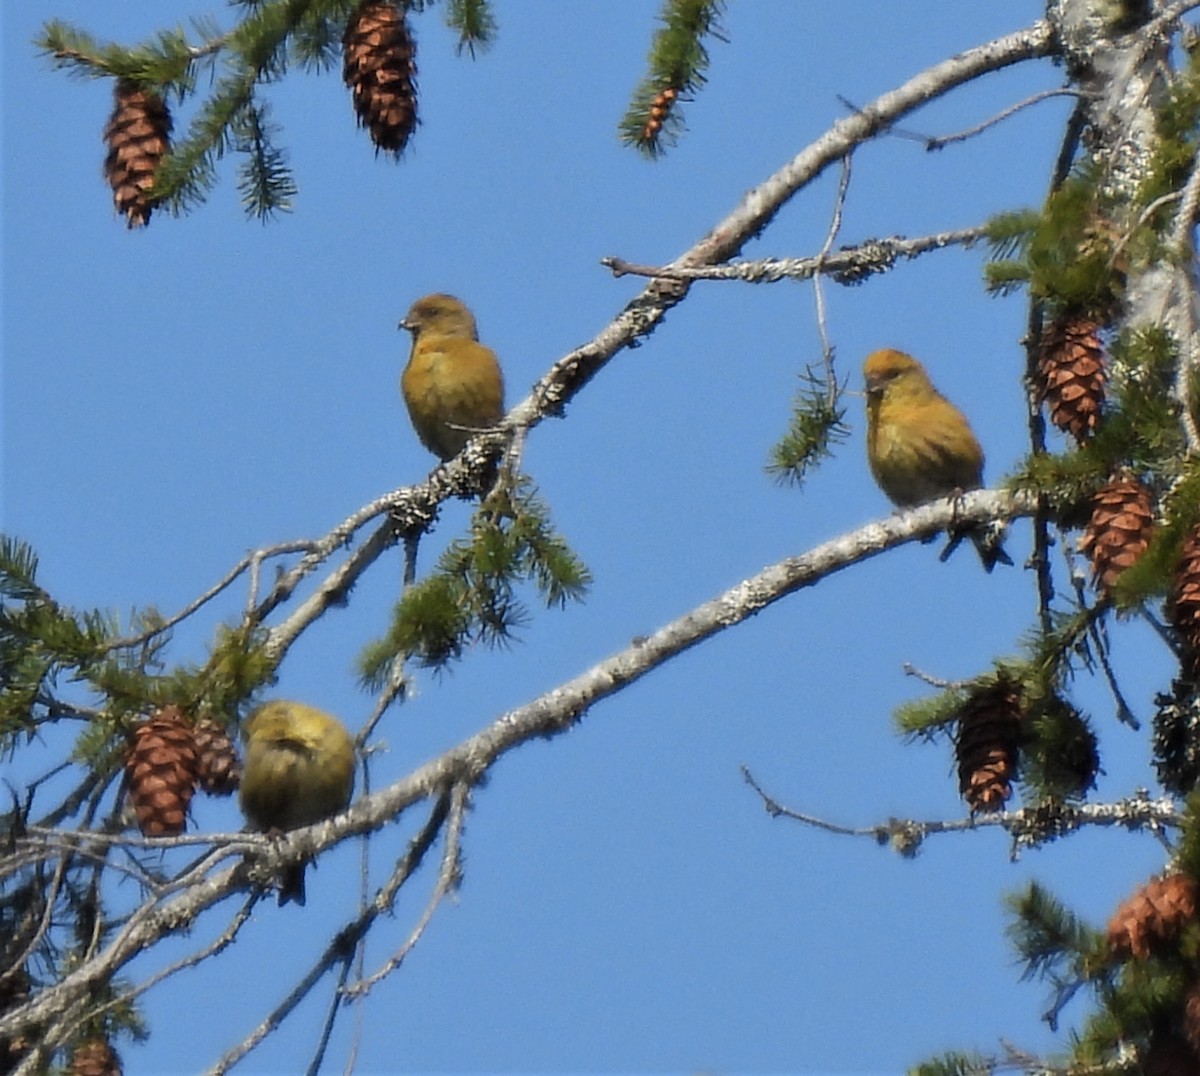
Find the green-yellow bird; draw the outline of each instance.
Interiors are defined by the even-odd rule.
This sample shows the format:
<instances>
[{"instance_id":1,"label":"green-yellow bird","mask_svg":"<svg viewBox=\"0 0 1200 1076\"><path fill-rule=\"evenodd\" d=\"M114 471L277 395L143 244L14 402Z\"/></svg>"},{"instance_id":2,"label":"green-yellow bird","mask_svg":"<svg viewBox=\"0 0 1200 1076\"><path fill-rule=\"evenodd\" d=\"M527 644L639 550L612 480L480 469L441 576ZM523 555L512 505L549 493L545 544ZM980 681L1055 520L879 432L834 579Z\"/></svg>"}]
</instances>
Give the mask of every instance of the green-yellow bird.
<instances>
[{"instance_id":1,"label":"green-yellow bird","mask_svg":"<svg viewBox=\"0 0 1200 1076\"><path fill-rule=\"evenodd\" d=\"M412 333L413 342L409 360L401 378L401 390L413 425L423 445L444 461L456 456L473 434L498 424L504 416L504 388L501 370L495 352L479 343L475 318L467 306L453 296L437 292L417 300L398 325Z\"/></svg>"},{"instance_id":2,"label":"green-yellow bird","mask_svg":"<svg viewBox=\"0 0 1200 1076\"><path fill-rule=\"evenodd\" d=\"M878 485L894 504L903 509L983 486L984 453L964 414L935 388L922 365L913 356L888 348L869 354L864 365L867 400L867 452L870 468ZM1003 526L987 524L952 530L947 555L962 537L971 537L988 572L998 563L1013 564L1002 546Z\"/></svg>"},{"instance_id":3,"label":"green-yellow bird","mask_svg":"<svg viewBox=\"0 0 1200 1076\"><path fill-rule=\"evenodd\" d=\"M339 813L349 804L354 786L355 754L353 740L344 725L333 716L300 702L273 700L258 707L245 721L242 732L246 747L246 758L240 786L240 804L251 825L262 831L286 831L310 825ZM281 883L279 903L305 903L303 862L288 869Z\"/></svg>"}]
</instances>

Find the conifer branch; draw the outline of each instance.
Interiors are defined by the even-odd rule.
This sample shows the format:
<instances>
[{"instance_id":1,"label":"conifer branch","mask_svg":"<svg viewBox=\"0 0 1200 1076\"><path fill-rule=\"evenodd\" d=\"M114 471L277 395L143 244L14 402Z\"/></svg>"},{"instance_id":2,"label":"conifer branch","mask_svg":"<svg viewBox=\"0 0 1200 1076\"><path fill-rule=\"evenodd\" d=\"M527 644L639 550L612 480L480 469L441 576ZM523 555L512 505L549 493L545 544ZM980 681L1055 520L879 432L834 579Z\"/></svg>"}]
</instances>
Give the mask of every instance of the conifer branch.
<instances>
[{"instance_id":1,"label":"conifer branch","mask_svg":"<svg viewBox=\"0 0 1200 1076\"><path fill-rule=\"evenodd\" d=\"M456 785L473 789L502 757L530 740L555 737L569 730L594 706L686 650L746 620L768 606L854 564L955 525L1028 515L1036 506L1032 495L983 489L937 501L867 525L765 569L529 703L500 715L488 726L381 791L364 796L336 818L290 832L277 841L260 834L232 834L226 848L214 846L214 859L206 860L150 898L130 915L124 927L93 959L50 986L28 1002L0 1016L0 1035L17 1034L35 1026L44 1029L40 1048L50 1052L64 1042L63 1023L72 1023L97 986L111 980L125 965L165 936L189 929L203 912L235 893L255 887L262 871L275 877L283 866L299 862L349 837L369 833L395 821L409 808ZM264 1037L363 933L381 910L378 900L337 936L289 999L257 1029ZM209 869L234 852L234 847L250 850L240 862L215 873ZM212 1072L224 1072L243 1052L224 1057Z\"/></svg>"},{"instance_id":2,"label":"conifer branch","mask_svg":"<svg viewBox=\"0 0 1200 1076\"><path fill-rule=\"evenodd\" d=\"M679 108L682 100L689 99L703 86L710 58L705 43L706 38L727 40L719 23L725 0L665 0L658 19L662 25L653 38L649 59L649 72L635 90L630 106L619 127L621 140L651 159L661 156L667 147L675 144L683 128Z\"/></svg>"}]
</instances>

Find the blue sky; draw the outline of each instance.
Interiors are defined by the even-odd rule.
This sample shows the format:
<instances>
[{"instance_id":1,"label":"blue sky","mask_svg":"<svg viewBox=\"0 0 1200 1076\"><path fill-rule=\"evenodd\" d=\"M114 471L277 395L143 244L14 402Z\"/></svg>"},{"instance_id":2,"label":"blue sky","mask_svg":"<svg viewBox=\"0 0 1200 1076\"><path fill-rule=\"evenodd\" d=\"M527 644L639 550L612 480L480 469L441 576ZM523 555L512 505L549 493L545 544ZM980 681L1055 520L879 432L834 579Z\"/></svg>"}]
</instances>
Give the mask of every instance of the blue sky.
<instances>
[{"instance_id":1,"label":"blue sky","mask_svg":"<svg viewBox=\"0 0 1200 1076\"><path fill-rule=\"evenodd\" d=\"M512 403L560 356L600 331L640 286L599 266L606 254L654 264L689 248L754 187L843 114L837 95L863 104L941 58L1034 21L1044 6L1033 0L733 4L682 145L655 164L618 145L615 128L643 68L657 2L497 4L499 41L475 62L456 56L437 7L417 20L422 123L403 162L375 158L338 75L293 75L267 91L301 189L294 212L265 227L243 220L230 163L206 207L131 235L114 217L101 170L109 85L58 74L29 44L44 20L57 16L124 43L200 14L228 15L218 3L16 0L3 8L4 528L36 546L45 584L68 605L173 612L211 585L250 548L320 534L378 494L424 477L432 462L409 429L395 386L408 346L395 324L414 297L442 289L466 299L504 364ZM1039 985L1019 985L1000 897L1036 876L1097 923L1164 859L1150 837L1089 832L1010 862L1004 835L989 831L931 840L917 859L770 819L737 772L743 762L784 804L848 824L963 815L947 746L904 745L891 724L892 709L923 691L903 663L945 678L970 677L1017 648L1037 611L1033 578L1018 567L986 576L968 551L941 565L932 546L909 545L791 597L598 706L571 734L517 750L476 796L466 835L466 881L406 963L362 1007L359 1071L895 1072L945 1048L1050 1047ZM769 564L889 512L864 463L861 399L851 399L852 437L801 492L776 486L762 469L786 422L800 369L820 356L811 285L700 284L641 348L620 354L567 410L532 432L524 462L597 581L586 605L540 615L510 651L478 650L383 721L376 787ZM980 284L984 252L949 249L853 289L826 284L829 332L852 388L868 351L894 345L923 358L941 389L969 413L998 480L1024 453L1023 300L987 298ZM170 981L146 1000L151 1042L123 1048L127 1073L195 1072L243 1037L283 995L357 901L358 849L349 845L321 858L305 909L263 903L229 955ZM935 155L910 140L886 137L857 151L840 243L963 227L1042 199L1069 103L1058 97ZM274 694L323 706L358 728L372 708L353 677L354 655L383 630L401 578L398 554L382 561L291 653ZM1048 61L985 77L903 122L923 134L956 132L1063 78ZM1152 783L1147 736L1117 725L1104 686L1081 682L1077 696L1101 734L1108 799ZM789 204L747 257L815 254L827 231L837 178L830 172ZM1161 645L1135 623L1112 632L1123 687L1143 721L1172 671ZM320 990L242 1071L299 1072L310 1055L328 995ZM368 969L402 943L434 882L427 868L371 940ZM241 607L236 591L177 631L171 660L200 661L216 625ZM196 829L228 831L241 823L230 804L197 799ZM450 503L421 563L466 526L468 507ZM408 838L410 820L372 843L378 877ZM60 744L15 759L10 781L38 774ZM357 1016L341 1020L328 1058L339 1069ZM1018 525L1009 546L1019 565L1029 549L1029 529ZM221 930L220 908L187 944ZM139 979L181 947L131 969Z\"/></svg>"}]
</instances>

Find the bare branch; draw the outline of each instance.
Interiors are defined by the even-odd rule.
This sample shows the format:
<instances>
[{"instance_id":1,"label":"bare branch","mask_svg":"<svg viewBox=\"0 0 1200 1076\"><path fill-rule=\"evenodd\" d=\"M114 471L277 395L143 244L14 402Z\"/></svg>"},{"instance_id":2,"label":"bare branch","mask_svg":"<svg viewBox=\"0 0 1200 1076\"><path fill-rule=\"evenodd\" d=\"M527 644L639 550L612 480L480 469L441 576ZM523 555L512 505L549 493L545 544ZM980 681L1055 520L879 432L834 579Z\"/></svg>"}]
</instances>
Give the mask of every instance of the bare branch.
<instances>
[{"instance_id":1,"label":"bare branch","mask_svg":"<svg viewBox=\"0 0 1200 1076\"><path fill-rule=\"evenodd\" d=\"M252 576L251 595L255 592L257 578L262 562L273 557L299 552L310 553L314 552L314 543L307 540L280 543L249 553L230 569L222 579L171 617L149 629L136 635L118 638L107 643L105 650L128 649L137 647L164 633L193 614L228 588L248 569Z\"/></svg>"},{"instance_id":2,"label":"bare branch","mask_svg":"<svg viewBox=\"0 0 1200 1076\"><path fill-rule=\"evenodd\" d=\"M401 947L375 972L345 988L344 992L348 999L357 999L366 995L372 988L398 968L423 935L437 909L448 894L458 887L461 881L461 839L468 803L469 787L460 783L453 787L442 864L438 879L424 910L412 931ZM379 895L390 905L399 886L390 882Z\"/></svg>"},{"instance_id":3,"label":"bare branch","mask_svg":"<svg viewBox=\"0 0 1200 1076\"><path fill-rule=\"evenodd\" d=\"M740 769L744 779L759 796L767 813L776 818L785 818L838 835L870 838L907 856L913 856L929 835L963 832L997 826L1012 834L1015 846L1034 845L1087 826L1119 826L1132 830L1145 829L1157 834L1166 829L1178 829L1183 825L1184 812L1172 798L1151 799L1143 789L1126 799L1111 803L1084 804L1056 803L1051 814L1046 804L952 820L917 820L892 818L885 822L863 827L841 825L785 806L766 792L744 764Z\"/></svg>"},{"instance_id":4,"label":"bare branch","mask_svg":"<svg viewBox=\"0 0 1200 1076\"><path fill-rule=\"evenodd\" d=\"M828 333L825 302L821 279L821 272L841 227L845 202L851 177L851 155L847 154L843 159L831 222L823 245L817 257L818 267L813 277L813 284L818 330L821 344L828 398L832 407L837 395L837 383L834 367L834 351Z\"/></svg>"},{"instance_id":5,"label":"bare branch","mask_svg":"<svg viewBox=\"0 0 1200 1076\"><path fill-rule=\"evenodd\" d=\"M258 1045L289 1015L323 976L338 962L349 966L356 947L380 913L390 910L391 903L377 897L334 936L325 950L298 984L268 1016L240 1043L229 1051L208 1071L207 1076L220 1076ZM387 884L393 898L398 890L415 872L440 831L447 817L451 798L449 793L442 793L438 798L424 826L413 838Z\"/></svg>"},{"instance_id":6,"label":"bare branch","mask_svg":"<svg viewBox=\"0 0 1200 1076\"><path fill-rule=\"evenodd\" d=\"M992 117L963 131L944 136L928 136L895 128L890 132L895 136L922 142L927 151L939 150L950 144L965 141L980 134L1026 108L1049 98L1064 96L1079 98L1086 96L1078 90L1070 88L1054 88L1036 93L1008 107Z\"/></svg>"},{"instance_id":7,"label":"bare branch","mask_svg":"<svg viewBox=\"0 0 1200 1076\"><path fill-rule=\"evenodd\" d=\"M838 283L849 284L859 283L871 275L886 272L901 258L912 259L922 254L955 245L970 246L987 234L984 225L970 228L947 231L913 239L894 237L868 240L860 244L806 258L775 258L727 263L722 265L693 267L640 265L615 257L602 258L600 263L612 271L614 276L635 275L674 280L737 280L753 283L771 283L786 279L807 280L820 273L830 276Z\"/></svg>"}]
</instances>

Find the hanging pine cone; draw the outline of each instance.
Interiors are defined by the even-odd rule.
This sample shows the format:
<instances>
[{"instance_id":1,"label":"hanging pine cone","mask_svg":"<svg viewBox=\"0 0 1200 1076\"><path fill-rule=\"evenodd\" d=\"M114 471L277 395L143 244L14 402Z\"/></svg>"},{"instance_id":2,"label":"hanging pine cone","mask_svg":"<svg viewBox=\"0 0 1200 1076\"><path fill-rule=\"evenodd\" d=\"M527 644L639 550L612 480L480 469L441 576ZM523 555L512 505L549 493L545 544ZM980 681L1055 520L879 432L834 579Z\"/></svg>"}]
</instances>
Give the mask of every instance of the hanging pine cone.
<instances>
[{"instance_id":1,"label":"hanging pine cone","mask_svg":"<svg viewBox=\"0 0 1200 1076\"><path fill-rule=\"evenodd\" d=\"M1187 796L1200 780L1200 697L1194 684L1185 680L1174 680L1171 694L1160 693L1155 696L1156 711L1153 722L1153 762L1160 781L1166 790L1181 796Z\"/></svg>"},{"instance_id":2,"label":"hanging pine cone","mask_svg":"<svg viewBox=\"0 0 1200 1076\"><path fill-rule=\"evenodd\" d=\"M1099 326L1090 319L1064 315L1045 326L1039 343L1036 370L1036 389L1038 401L1048 407L1050 418L1056 427L1070 434L1081 444L1088 439L1098 422L1105 397L1106 374L1103 346L1098 336Z\"/></svg>"},{"instance_id":3,"label":"hanging pine cone","mask_svg":"<svg viewBox=\"0 0 1200 1076\"><path fill-rule=\"evenodd\" d=\"M1091 560L1093 583L1101 594L1109 594L1120 575L1137 561L1148 547L1154 524L1151 492L1142 482L1128 475L1118 475L1112 479L1093 497L1091 516L1079 544L1079 550Z\"/></svg>"},{"instance_id":4,"label":"hanging pine cone","mask_svg":"<svg viewBox=\"0 0 1200 1076\"><path fill-rule=\"evenodd\" d=\"M1120 957L1132 956L1140 960L1148 959L1155 947L1173 941L1187 923L1195 920L1199 893L1196 882L1184 875L1177 873L1149 880L1129 898L1120 904L1109 921L1107 929L1108 946L1111 953Z\"/></svg>"},{"instance_id":5,"label":"hanging pine cone","mask_svg":"<svg viewBox=\"0 0 1200 1076\"><path fill-rule=\"evenodd\" d=\"M1192 529L1183 543L1167 602L1167 614L1179 634L1183 650L1181 663L1185 679L1195 680L1200 678L1200 524Z\"/></svg>"},{"instance_id":6,"label":"hanging pine cone","mask_svg":"<svg viewBox=\"0 0 1200 1076\"><path fill-rule=\"evenodd\" d=\"M169 139L172 123L169 111L162 97L128 79L118 79L114 88L114 109L104 132L108 152L105 162L105 176L113 191L116 208L131 229L144 226L148 223L154 203L150 195L158 165L169 150Z\"/></svg>"},{"instance_id":7,"label":"hanging pine cone","mask_svg":"<svg viewBox=\"0 0 1200 1076\"><path fill-rule=\"evenodd\" d=\"M104 1037L96 1037L84 1042L77 1046L73 1052L68 1072L70 1076L121 1076L122 1070L119 1056Z\"/></svg>"},{"instance_id":8,"label":"hanging pine cone","mask_svg":"<svg viewBox=\"0 0 1200 1076\"><path fill-rule=\"evenodd\" d=\"M232 794L240 784L241 764L232 741L225 729L209 717L196 722L193 732L197 755L197 778L200 786L208 795L223 796Z\"/></svg>"},{"instance_id":9,"label":"hanging pine cone","mask_svg":"<svg viewBox=\"0 0 1200 1076\"><path fill-rule=\"evenodd\" d=\"M1022 731L1022 701L1019 685L1002 674L995 681L976 690L968 699L959 713L955 742L960 791L973 813L999 811L1011 796L1011 783L1015 779Z\"/></svg>"},{"instance_id":10,"label":"hanging pine cone","mask_svg":"<svg viewBox=\"0 0 1200 1076\"><path fill-rule=\"evenodd\" d=\"M140 831L147 836L170 836L182 833L186 827L186 816L197 778L197 752L192 728L177 707L171 705L134 728L134 740L125 764L130 797L134 807Z\"/></svg>"},{"instance_id":11,"label":"hanging pine cone","mask_svg":"<svg viewBox=\"0 0 1200 1076\"><path fill-rule=\"evenodd\" d=\"M343 77L351 91L359 125L367 128L377 149L399 157L417 124L416 47L404 14L395 3L364 0L350 16L343 39L344 50Z\"/></svg>"}]
</instances>

